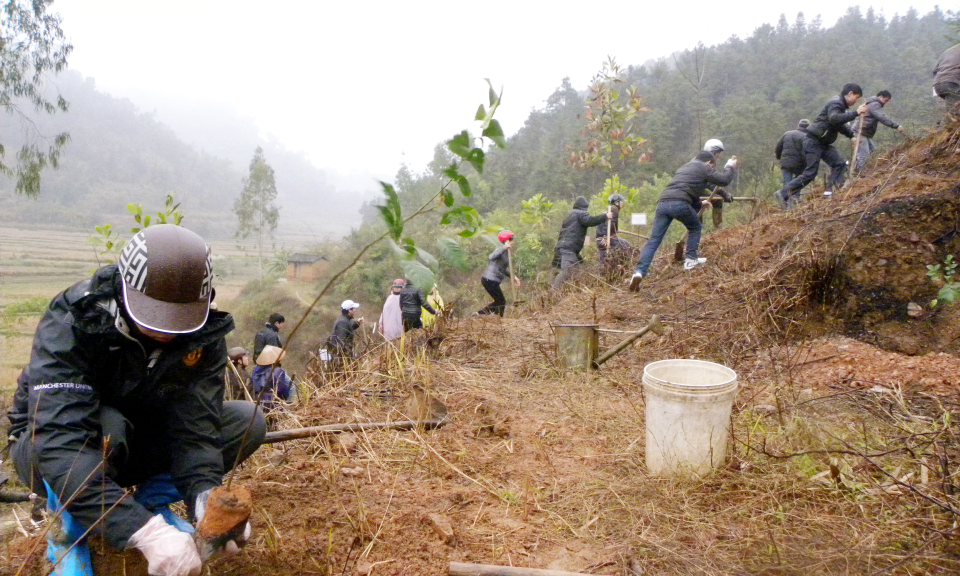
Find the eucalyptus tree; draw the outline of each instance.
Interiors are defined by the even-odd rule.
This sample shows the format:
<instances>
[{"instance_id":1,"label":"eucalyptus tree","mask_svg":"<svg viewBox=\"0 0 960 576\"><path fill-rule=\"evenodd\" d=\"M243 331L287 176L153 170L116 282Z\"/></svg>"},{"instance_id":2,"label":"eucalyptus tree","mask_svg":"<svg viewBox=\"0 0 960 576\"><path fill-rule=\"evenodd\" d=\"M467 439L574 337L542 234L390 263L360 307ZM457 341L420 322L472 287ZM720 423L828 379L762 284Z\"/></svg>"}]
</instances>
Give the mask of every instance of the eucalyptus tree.
<instances>
[{"instance_id":1,"label":"eucalyptus tree","mask_svg":"<svg viewBox=\"0 0 960 576\"><path fill-rule=\"evenodd\" d=\"M279 207L274 204L277 194L274 171L266 162L262 148L258 146L250 164L249 175L244 179L241 194L235 201L233 209L238 218L238 226L237 237L244 238L254 235L258 254L258 275L262 281L264 262L263 252L266 238L272 236L278 225Z\"/></svg>"},{"instance_id":2,"label":"eucalyptus tree","mask_svg":"<svg viewBox=\"0 0 960 576\"><path fill-rule=\"evenodd\" d=\"M15 127L5 126L4 141L15 141L19 147L13 160L8 159L6 146L0 140L0 173L14 180L16 193L32 197L38 196L40 191L40 173L48 166L57 168L62 147L69 141L69 135L64 131L49 137L41 133L24 108L31 107L37 111L51 114L68 109L68 104L59 93L51 94L46 82L48 75L65 70L72 45L65 41L65 36L60 26L60 15L47 10L53 0L6 0L0 12L0 105L14 120ZM10 135L16 129L18 134Z\"/></svg>"}]
</instances>

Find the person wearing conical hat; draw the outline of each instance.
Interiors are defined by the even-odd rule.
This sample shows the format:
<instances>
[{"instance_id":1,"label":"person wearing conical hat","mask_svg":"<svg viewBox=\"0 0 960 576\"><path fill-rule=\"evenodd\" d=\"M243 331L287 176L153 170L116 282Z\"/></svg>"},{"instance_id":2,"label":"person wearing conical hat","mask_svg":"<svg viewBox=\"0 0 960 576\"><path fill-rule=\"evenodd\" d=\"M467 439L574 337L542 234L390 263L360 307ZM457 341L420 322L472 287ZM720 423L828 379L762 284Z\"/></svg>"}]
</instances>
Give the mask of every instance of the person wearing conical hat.
<instances>
[{"instance_id":1,"label":"person wearing conical hat","mask_svg":"<svg viewBox=\"0 0 960 576\"><path fill-rule=\"evenodd\" d=\"M266 345L256 360L257 365L253 370L251 378L255 397L259 397L261 406L268 413L275 410L278 406L276 401L277 397L285 400L290 396L291 381L281 366L281 361L286 357L286 351L273 345Z\"/></svg>"}]
</instances>

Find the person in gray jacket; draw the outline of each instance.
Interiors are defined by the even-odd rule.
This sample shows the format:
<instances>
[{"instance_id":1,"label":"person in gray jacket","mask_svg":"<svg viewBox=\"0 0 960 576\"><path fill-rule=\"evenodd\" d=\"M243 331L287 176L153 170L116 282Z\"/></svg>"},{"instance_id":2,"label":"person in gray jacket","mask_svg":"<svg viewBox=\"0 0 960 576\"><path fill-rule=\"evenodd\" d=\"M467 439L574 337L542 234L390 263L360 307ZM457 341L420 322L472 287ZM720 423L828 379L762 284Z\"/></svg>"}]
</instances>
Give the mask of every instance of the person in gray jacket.
<instances>
[{"instance_id":1,"label":"person in gray jacket","mask_svg":"<svg viewBox=\"0 0 960 576\"><path fill-rule=\"evenodd\" d=\"M554 281L552 287L557 290L572 275L575 269L583 260L580 253L584 245L585 238L589 227L605 224L608 218L612 218L612 214L606 212L593 216L588 213L587 209L589 205L585 197L579 196L574 202L572 211L562 223L552 262L553 266L560 269L560 272Z\"/></svg>"},{"instance_id":2,"label":"person in gray jacket","mask_svg":"<svg viewBox=\"0 0 960 576\"><path fill-rule=\"evenodd\" d=\"M956 107L960 101L960 43L944 51L933 70L934 80L934 93L952 107Z\"/></svg>"},{"instance_id":3,"label":"person in gray jacket","mask_svg":"<svg viewBox=\"0 0 960 576\"><path fill-rule=\"evenodd\" d=\"M489 263L481 277L481 284L493 300L490 304L478 311L477 315L493 314L504 315L506 300L500 285L504 278L511 275L509 269L509 251L512 247L514 232L507 230L503 230L497 236L502 245L492 252L489 257ZM519 278L512 276L512 281L519 287L521 282Z\"/></svg>"},{"instance_id":4,"label":"person in gray jacket","mask_svg":"<svg viewBox=\"0 0 960 576\"><path fill-rule=\"evenodd\" d=\"M894 121L881 110L892 98L891 92L882 89L876 96L866 100L867 112L856 120L852 129L855 133L862 128L861 137L857 151L855 171L860 171L864 165L868 157L876 148L873 139L880 123L898 131L901 135L904 131L903 126Z\"/></svg>"},{"instance_id":5,"label":"person in gray jacket","mask_svg":"<svg viewBox=\"0 0 960 576\"><path fill-rule=\"evenodd\" d=\"M684 224L688 232L684 270L688 271L706 263L706 259L697 257L702 225L698 213L702 203L701 196L710 185L725 186L732 182L738 164L736 156L728 160L722 173L715 171L715 156L709 151L701 151L695 158L677 170L672 180L661 194L657 206L650 238L644 245L634 274L629 282L630 291L637 291L642 279L647 276L649 267L671 223L675 219Z\"/></svg>"}]
</instances>

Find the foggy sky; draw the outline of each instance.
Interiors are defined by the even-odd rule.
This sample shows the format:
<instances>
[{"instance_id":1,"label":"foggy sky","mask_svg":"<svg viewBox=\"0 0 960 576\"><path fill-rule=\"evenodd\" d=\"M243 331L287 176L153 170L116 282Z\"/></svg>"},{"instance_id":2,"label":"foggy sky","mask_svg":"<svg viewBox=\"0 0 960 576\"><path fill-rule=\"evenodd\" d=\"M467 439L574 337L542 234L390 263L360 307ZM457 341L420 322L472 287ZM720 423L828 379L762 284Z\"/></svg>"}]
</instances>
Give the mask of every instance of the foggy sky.
<instances>
[{"instance_id":1,"label":"foggy sky","mask_svg":"<svg viewBox=\"0 0 960 576\"><path fill-rule=\"evenodd\" d=\"M540 107L565 76L581 91L610 54L622 65L637 64L703 43L718 44L735 35L745 38L763 23L775 24L783 12L792 25L797 14L774 2L728 3L695 1L650 4L646 2L569 3L516 0L457 2L433 0L346 2L178 0L135 2L128 0L57 0L51 8L63 16L62 28L74 46L70 67L96 80L98 88L146 107L177 99L223 105L255 120L265 138L269 134L293 150L303 149L316 166L341 173L358 172L391 181L403 161L418 171L431 159L435 144L471 125L477 105L486 101L486 77L505 90L498 118L508 135L518 131L531 110ZM807 0L800 5L809 24L819 13L824 27L832 26L850 5L827 0ZM870 4L887 19L914 6L921 15L933 10L934 1L887 0Z\"/></svg>"}]
</instances>

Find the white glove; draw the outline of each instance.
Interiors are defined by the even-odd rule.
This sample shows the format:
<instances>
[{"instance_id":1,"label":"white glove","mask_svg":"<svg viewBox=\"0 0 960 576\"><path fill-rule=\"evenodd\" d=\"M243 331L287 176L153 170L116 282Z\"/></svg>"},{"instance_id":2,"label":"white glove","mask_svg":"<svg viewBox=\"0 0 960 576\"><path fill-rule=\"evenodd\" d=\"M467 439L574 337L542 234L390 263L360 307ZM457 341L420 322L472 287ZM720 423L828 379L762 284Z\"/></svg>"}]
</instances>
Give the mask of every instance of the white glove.
<instances>
[{"instance_id":1,"label":"white glove","mask_svg":"<svg viewBox=\"0 0 960 576\"><path fill-rule=\"evenodd\" d=\"M130 537L128 545L139 549L148 562L148 573L152 576L200 576L202 565L197 547L191 535L180 531L166 523L162 516L156 515Z\"/></svg>"},{"instance_id":2,"label":"white glove","mask_svg":"<svg viewBox=\"0 0 960 576\"><path fill-rule=\"evenodd\" d=\"M204 560L208 560L222 554L233 555L239 552L240 547L244 546L251 535L252 530L249 521L244 523L243 527L232 530L227 534L203 540L200 544L200 557ZM208 489L202 492L197 496L194 511L198 526L203 517L208 499L212 489Z\"/></svg>"},{"instance_id":3,"label":"white glove","mask_svg":"<svg viewBox=\"0 0 960 576\"><path fill-rule=\"evenodd\" d=\"M730 158L726 163L724 168L726 169L728 168L732 168L736 169L738 165L738 160L735 158Z\"/></svg>"}]
</instances>

